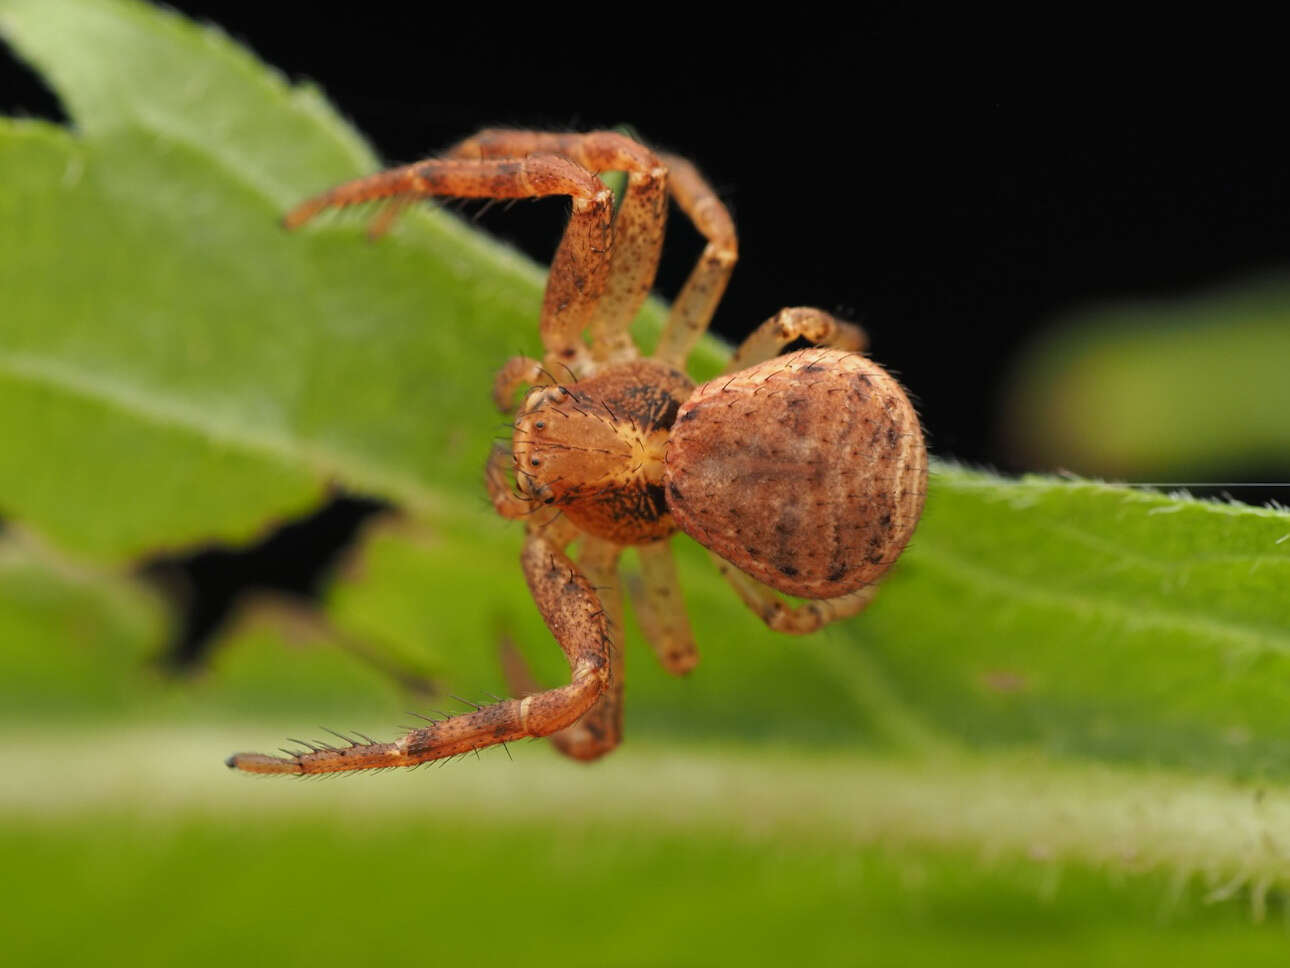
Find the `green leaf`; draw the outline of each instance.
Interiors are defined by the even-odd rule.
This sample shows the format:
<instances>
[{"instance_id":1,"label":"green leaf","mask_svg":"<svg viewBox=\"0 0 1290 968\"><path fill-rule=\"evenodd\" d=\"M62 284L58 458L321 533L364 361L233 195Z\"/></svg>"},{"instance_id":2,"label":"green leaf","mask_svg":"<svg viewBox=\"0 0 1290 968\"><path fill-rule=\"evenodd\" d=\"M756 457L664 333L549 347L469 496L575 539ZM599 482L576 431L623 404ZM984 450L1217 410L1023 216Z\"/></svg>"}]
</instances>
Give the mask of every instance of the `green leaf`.
<instances>
[{"instance_id":1,"label":"green leaf","mask_svg":"<svg viewBox=\"0 0 1290 968\"><path fill-rule=\"evenodd\" d=\"M149 687L140 683L139 671L156 657L167 628L162 604L155 597L131 581L76 568L27 535L0 534L0 722L42 719L91 719L127 711Z\"/></svg>"},{"instance_id":2,"label":"green leaf","mask_svg":"<svg viewBox=\"0 0 1290 968\"><path fill-rule=\"evenodd\" d=\"M665 677L629 627L630 728L682 738L732 736L813 744L892 745L911 751L1032 747L1123 762L1140 762L1222 773L1290 777L1290 750L1281 715L1290 697L1290 517L1285 512L1176 497L1095 483L1039 478L1011 481L938 463L920 530L873 605L859 618L801 641L776 636L732 602L731 594L693 542L678 538L685 596L704 659L683 683ZM433 653L451 691L497 689L495 644L502 629L518 639L551 683L562 675L562 661L534 615L515 562L519 538L481 512L438 525L424 540L411 540L396 530L367 543L356 569L331 592L330 614L340 627L409 655ZM446 608L437 589L450 590L454 607Z\"/></svg>"},{"instance_id":3,"label":"green leaf","mask_svg":"<svg viewBox=\"0 0 1290 968\"><path fill-rule=\"evenodd\" d=\"M1031 477L1013 483L955 469L940 475L908 559L880 603L847 630L867 645L885 676L934 724L977 747L1038 743L1049 750L1218 771L1290 774L1290 757L1282 722L1290 675L1290 516L1283 511L1197 500L1095 483Z\"/></svg>"},{"instance_id":4,"label":"green leaf","mask_svg":"<svg viewBox=\"0 0 1290 968\"><path fill-rule=\"evenodd\" d=\"M272 784L177 770L208 743L163 744L169 784L139 783L145 758L134 745L107 744L104 764L84 776L93 795L83 807L49 796L48 784L34 784L9 796L10 820L0 831L0 850L23 881L0 915L12 925L5 949L18 964L68 964L82 958L87 936L102 962L137 966L224 965L237 960L330 965L521 961L534 966L824 964L1028 966L1277 964L1284 958L1285 930L1279 918L1252 925L1244 905L1206 903L1215 894L1198 878L1190 885L1165 872L1113 880L1090 865L1056 865L1037 843L1029 858L940 849L896 849L849 828L838 810L821 825L809 798L792 795L805 772L781 761L733 763L713 777L706 762L655 756L590 772L573 764L473 763L413 776L372 777L359 782ZM60 751L44 743L22 748L0 747L7 764ZM101 792L135 785L148 808L129 810ZM283 926L283 905L310 903L309 924ZM593 913L571 924L576 898ZM67 930L67 909L77 911L77 932ZM842 790L850 794L854 777L843 774ZM937 800L945 814L959 805Z\"/></svg>"},{"instance_id":5,"label":"green leaf","mask_svg":"<svg viewBox=\"0 0 1290 968\"><path fill-rule=\"evenodd\" d=\"M1064 466L1080 473L1153 480L1221 480L1253 470L1290 470L1290 380L1286 380L1285 361L1290 358L1290 280L1280 276L1251 280L1195 297L1108 306L1066 318L1018 360L1011 381L1004 427L1020 459L1034 466Z\"/></svg>"},{"instance_id":6,"label":"green leaf","mask_svg":"<svg viewBox=\"0 0 1290 968\"><path fill-rule=\"evenodd\" d=\"M0 512L58 548L34 573L0 583L0 614L12 623L0 640L11 665L59 696L59 670L85 639L60 633L60 615L102 628L87 667L178 721L206 709L242 716L313 708L381 715L398 695L342 646L357 644L380 664L436 674L455 692L497 689L496 642L513 634L550 682L565 672L534 612L515 561L521 532L487 511L479 473L498 419L487 401L492 372L511 353L535 350L541 270L438 211L413 211L381 245L367 244L352 218L288 236L276 222L292 201L376 165L370 153L311 89L294 89L212 29L197 28L151 6L106 0L2 0L0 31L56 87L75 123L71 132L39 121L0 121L0 383L0 421L7 447L0 469ZM680 779L655 763L640 773L646 787L559 775L559 783L608 805L654 787L692 807L703 776L738 776L721 803L763 798L826 825L837 846L860 834L925 851L1042 850L1081 870L1112 863L1216 878L1216 896L1248 886L1255 903L1288 879L1276 848L1290 763L1281 715L1290 678L1290 515L1070 480L1009 479L936 463L924 519L909 550L866 615L801 641L774 636L734 601L696 545L678 538L684 587L703 653L703 666L683 682L662 675L635 636L629 637L629 746L605 777L629 775L649 758L634 749L703 747L695 769ZM394 499L407 520L372 532L329 593L317 648L296 649L278 629L240 627L208 678L166 711L128 670L155 653L161 630L154 601L118 571L140 554L207 541L241 542L320 500L332 483ZM65 575L67 559L100 564L88 601ZM747 767L728 747L736 740L782 751ZM127 702L67 688L102 715ZM696 371L711 374L722 351L707 343ZM1273 811L1234 778L1258 778ZM646 339L661 310L651 304L639 324Z\"/></svg>"}]
</instances>

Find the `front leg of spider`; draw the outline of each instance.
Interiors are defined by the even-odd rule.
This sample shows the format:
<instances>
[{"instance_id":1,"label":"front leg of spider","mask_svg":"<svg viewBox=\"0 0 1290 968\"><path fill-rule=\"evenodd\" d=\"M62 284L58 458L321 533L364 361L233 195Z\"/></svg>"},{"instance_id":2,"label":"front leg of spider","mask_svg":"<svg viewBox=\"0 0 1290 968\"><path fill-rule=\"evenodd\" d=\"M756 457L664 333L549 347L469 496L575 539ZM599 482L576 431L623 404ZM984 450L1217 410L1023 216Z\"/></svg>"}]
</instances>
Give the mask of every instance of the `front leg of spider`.
<instances>
[{"instance_id":1,"label":"front leg of spider","mask_svg":"<svg viewBox=\"0 0 1290 968\"><path fill-rule=\"evenodd\" d=\"M585 761L597 759L618 746L622 735L623 666L621 644L617 637L622 625L621 597L617 572L621 549L616 545L587 536L583 538L578 563L587 580L591 582L603 608L610 658L609 681L597 700L577 722L550 735L551 742L559 752L574 759ZM543 689L533 677L521 654L511 645L504 645L502 657L505 676L513 694L520 696L539 694Z\"/></svg>"},{"instance_id":2,"label":"front leg of spider","mask_svg":"<svg viewBox=\"0 0 1290 968\"><path fill-rule=\"evenodd\" d=\"M572 674L568 685L493 704L413 730L391 743L353 742L345 749L324 743L308 744L311 748L282 757L240 752L229 758L226 765L247 772L273 774L310 774L417 765L524 738L550 735L575 724L611 684L613 647L606 614L591 582L558 547L539 534L529 534L522 556L522 566L532 595L547 626L565 653Z\"/></svg>"}]
</instances>

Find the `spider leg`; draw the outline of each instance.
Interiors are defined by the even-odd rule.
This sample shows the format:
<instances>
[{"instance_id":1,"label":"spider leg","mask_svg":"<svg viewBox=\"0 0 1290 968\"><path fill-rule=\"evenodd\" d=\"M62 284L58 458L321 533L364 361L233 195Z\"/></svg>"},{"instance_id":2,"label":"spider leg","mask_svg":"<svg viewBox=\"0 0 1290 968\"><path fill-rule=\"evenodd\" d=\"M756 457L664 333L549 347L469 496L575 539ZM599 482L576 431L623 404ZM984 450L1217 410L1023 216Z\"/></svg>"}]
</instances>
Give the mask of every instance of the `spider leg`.
<instances>
[{"instance_id":1,"label":"spider leg","mask_svg":"<svg viewBox=\"0 0 1290 968\"><path fill-rule=\"evenodd\" d=\"M570 559L540 531L530 530L522 555L523 568L533 597L549 629L563 649L572 671L570 684L517 699L505 700L413 730L391 743L354 744L347 748L316 748L286 757L240 752L226 761L230 767L257 773L307 774L400 766L411 766L522 738L549 735L571 725L588 710L611 684L614 649L607 616L591 580L574 566Z\"/></svg>"},{"instance_id":2,"label":"spider leg","mask_svg":"<svg viewBox=\"0 0 1290 968\"><path fill-rule=\"evenodd\" d=\"M525 521L530 531L539 531L547 541L558 548L565 548L582 533L564 518L561 507L547 505L530 499L517 492L506 470L514 464L513 452L500 443L494 445L485 467L485 484L494 508L500 516L512 520L521 519Z\"/></svg>"},{"instance_id":3,"label":"spider leg","mask_svg":"<svg viewBox=\"0 0 1290 968\"><path fill-rule=\"evenodd\" d=\"M555 382L539 361L525 357L518 356L508 359L495 376L493 391L493 401L502 413L511 413L516 409L515 400L515 391L524 386L545 385Z\"/></svg>"},{"instance_id":4,"label":"spider leg","mask_svg":"<svg viewBox=\"0 0 1290 968\"><path fill-rule=\"evenodd\" d=\"M619 170L627 174L627 184L614 220L614 247L605 294L590 322L592 356L599 361L617 362L638 356L627 329L648 295L653 284L663 240L666 215L667 170L651 150L618 132L602 131L576 134L497 129L486 129L449 150L448 157L486 158L519 157L534 154L557 154L568 158L595 174Z\"/></svg>"},{"instance_id":5,"label":"spider leg","mask_svg":"<svg viewBox=\"0 0 1290 968\"><path fill-rule=\"evenodd\" d=\"M674 675L685 675L697 665L699 658L687 613L685 609L671 544L665 540L636 547L642 573L639 580L628 583L638 624L666 671Z\"/></svg>"},{"instance_id":6,"label":"spider leg","mask_svg":"<svg viewBox=\"0 0 1290 968\"><path fill-rule=\"evenodd\" d=\"M506 469L514 462L511 450L499 444L492 448L485 470L485 481L489 495L495 509L500 516L510 519L523 519L533 512L532 502L517 494L506 474Z\"/></svg>"},{"instance_id":7,"label":"spider leg","mask_svg":"<svg viewBox=\"0 0 1290 968\"><path fill-rule=\"evenodd\" d=\"M772 630L786 634L809 634L830 623L856 615L872 601L877 592L877 584L865 585L855 591L834 598L802 600L799 604L791 605L776 591L749 576L718 556L710 553L711 558L722 575L747 607L758 615Z\"/></svg>"},{"instance_id":8,"label":"spider leg","mask_svg":"<svg viewBox=\"0 0 1290 968\"><path fill-rule=\"evenodd\" d=\"M333 188L300 204L286 215L283 223L289 230L299 227L325 209L379 200L427 197L454 197L514 199L567 195L572 198L572 215L552 262L541 311L540 331L548 359L572 365L587 360L588 352L582 337L605 290L612 249L612 193L586 169L564 157L553 155L533 155L522 158L496 159L431 159L361 178Z\"/></svg>"},{"instance_id":9,"label":"spider leg","mask_svg":"<svg viewBox=\"0 0 1290 968\"><path fill-rule=\"evenodd\" d=\"M678 205L708 242L698 262L674 302L654 355L664 362L683 368L686 359L708 326L727 285L738 256L736 232L728 210L693 164L678 156L664 155L663 160L669 171L669 189Z\"/></svg>"},{"instance_id":10,"label":"spider leg","mask_svg":"<svg viewBox=\"0 0 1290 968\"><path fill-rule=\"evenodd\" d=\"M823 311L808 307L784 308L762 324L748 336L738 348L724 372L734 373L771 359L790 343L799 338L824 346L851 351L863 352L867 345L867 335L858 325L838 320Z\"/></svg>"},{"instance_id":11,"label":"spider leg","mask_svg":"<svg viewBox=\"0 0 1290 968\"><path fill-rule=\"evenodd\" d=\"M596 589L603 607L608 629L610 659L608 683L595 702L577 722L551 735L550 740L559 752L578 760L593 760L609 752L621 742L622 730L623 667L620 636L622 624L621 597L617 573L617 564L621 549L618 545L586 536L579 560L583 573ZM510 643L503 643L503 670L512 691L519 695L538 694L540 690L521 654Z\"/></svg>"}]
</instances>

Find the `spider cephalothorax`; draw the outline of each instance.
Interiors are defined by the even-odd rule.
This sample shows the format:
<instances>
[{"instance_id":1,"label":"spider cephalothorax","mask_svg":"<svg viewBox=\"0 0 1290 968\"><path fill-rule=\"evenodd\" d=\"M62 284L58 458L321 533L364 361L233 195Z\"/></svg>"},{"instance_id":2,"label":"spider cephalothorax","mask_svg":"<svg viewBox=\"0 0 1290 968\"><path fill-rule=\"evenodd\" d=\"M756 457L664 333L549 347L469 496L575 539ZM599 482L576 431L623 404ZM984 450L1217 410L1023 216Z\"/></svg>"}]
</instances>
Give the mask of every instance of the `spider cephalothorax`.
<instances>
[{"instance_id":1,"label":"spider cephalothorax","mask_svg":"<svg viewBox=\"0 0 1290 968\"><path fill-rule=\"evenodd\" d=\"M665 537L675 530L665 497L664 482L669 435L680 405L686 400L695 385L676 369L650 360L637 360L614 366L574 385L536 388L531 391L516 422L513 444L515 474L519 493L537 505L555 505L582 531L621 545L635 545Z\"/></svg>"},{"instance_id":2,"label":"spider cephalothorax","mask_svg":"<svg viewBox=\"0 0 1290 968\"><path fill-rule=\"evenodd\" d=\"M665 668L678 675L693 668L698 658L667 539L679 528L705 546L740 598L778 632L805 633L862 610L910 538L923 507L928 462L918 419L898 382L863 354L863 332L809 307L782 310L755 330L736 351L724 375L697 387L684 373L685 359L707 326L736 260L735 232L728 213L693 166L608 131L581 135L485 130L447 155L339 186L298 206L285 221L294 228L324 209L384 198L394 214L410 199L432 196L511 198L569 195L574 211L552 265L540 320L544 359L514 358L497 375L493 399L503 411L511 409L517 391L528 385L509 447L496 447L487 467L487 485L497 513L527 524L521 563L535 602L570 663L571 683L543 691L512 652L505 665L513 689L520 695L412 731L390 743L350 740L348 748L319 744L281 757L238 753L227 764L254 773L309 773L416 764L527 736L550 736L561 751L583 760L598 757L619 743L622 718L621 607L617 563L623 547L636 546L643 580L632 584L637 618ZM641 357L627 330L653 283L669 194L709 243L675 303L653 356ZM598 173L626 171L627 183L617 213ZM789 343L801 339L816 346L778 356ZM577 542L577 563L565 554Z\"/></svg>"}]
</instances>

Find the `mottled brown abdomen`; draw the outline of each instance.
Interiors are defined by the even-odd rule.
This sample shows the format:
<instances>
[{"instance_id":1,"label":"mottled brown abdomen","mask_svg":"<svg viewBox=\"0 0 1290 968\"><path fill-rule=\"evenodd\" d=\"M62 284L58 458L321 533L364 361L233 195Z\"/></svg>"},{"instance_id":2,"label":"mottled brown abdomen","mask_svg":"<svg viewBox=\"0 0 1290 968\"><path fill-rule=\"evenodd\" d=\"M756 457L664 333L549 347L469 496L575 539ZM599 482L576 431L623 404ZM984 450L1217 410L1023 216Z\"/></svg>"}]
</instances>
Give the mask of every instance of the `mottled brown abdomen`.
<instances>
[{"instance_id":1,"label":"mottled brown abdomen","mask_svg":"<svg viewBox=\"0 0 1290 968\"><path fill-rule=\"evenodd\" d=\"M927 455L917 416L899 384L878 365L858 354L815 348L788 354L700 386L678 413L668 448L664 481L667 500L676 524L705 546L755 578L789 595L829 599L878 580L905 547L921 514L926 489Z\"/></svg>"}]
</instances>

